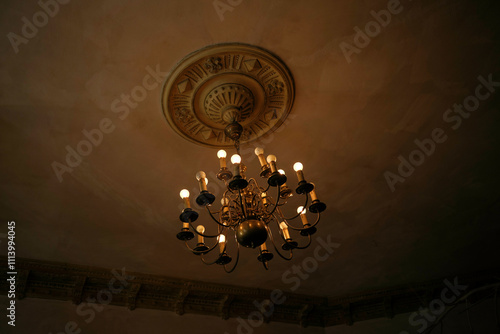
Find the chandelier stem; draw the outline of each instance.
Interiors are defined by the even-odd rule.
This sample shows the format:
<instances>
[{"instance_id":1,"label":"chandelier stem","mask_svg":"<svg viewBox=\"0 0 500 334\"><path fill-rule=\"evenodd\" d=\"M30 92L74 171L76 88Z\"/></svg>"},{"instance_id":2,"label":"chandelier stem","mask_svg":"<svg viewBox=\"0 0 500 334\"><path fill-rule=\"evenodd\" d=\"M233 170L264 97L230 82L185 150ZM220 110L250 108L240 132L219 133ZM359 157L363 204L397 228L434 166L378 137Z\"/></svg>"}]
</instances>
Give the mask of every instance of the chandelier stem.
<instances>
[{"instance_id":1,"label":"chandelier stem","mask_svg":"<svg viewBox=\"0 0 500 334\"><path fill-rule=\"evenodd\" d=\"M243 218L246 219L247 217L245 207L244 207L240 189L238 189L238 195L240 203L241 211L242 209Z\"/></svg>"}]
</instances>

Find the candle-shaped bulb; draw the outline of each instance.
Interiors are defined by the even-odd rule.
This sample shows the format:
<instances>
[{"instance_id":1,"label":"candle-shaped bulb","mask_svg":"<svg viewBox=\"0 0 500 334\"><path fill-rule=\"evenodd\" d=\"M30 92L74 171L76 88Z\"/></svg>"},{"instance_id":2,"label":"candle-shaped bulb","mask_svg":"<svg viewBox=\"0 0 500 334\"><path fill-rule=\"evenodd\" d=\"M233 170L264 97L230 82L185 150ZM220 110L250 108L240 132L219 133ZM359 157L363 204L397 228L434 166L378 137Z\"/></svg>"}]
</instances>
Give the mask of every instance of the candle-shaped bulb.
<instances>
[{"instance_id":1,"label":"candle-shaped bulb","mask_svg":"<svg viewBox=\"0 0 500 334\"><path fill-rule=\"evenodd\" d=\"M217 153L217 157L220 159L221 158L226 158L227 154L225 150L219 150Z\"/></svg>"},{"instance_id":2,"label":"candle-shaped bulb","mask_svg":"<svg viewBox=\"0 0 500 334\"><path fill-rule=\"evenodd\" d=\"M278 171L281 175L285 175L285 171L283 169L279 169Z\"/></svg>"},{"instance_id":3,"label":"candle-shaped bulb","mask_svg":"<svg viewBox=\"0 0 500 334\"><path fill-rule=\"evenodd\" d=\"M258 157L261 167L263 167L267 165L266 160L264 156L264 152L263 148L259 147L256 147L254 151L255 155Z\"/></svg>"},{"instance_id":4,"label":"candle-shaped bulb","mask_svg":"<svg viewBox=\"0 0 500 334\"><path fill-rule=\"evenodd\" d=\"M299 162L296 162L293 166L293 168L296 172L304 170L303 169L303 164Z\"/></svg>"},{"instance_id":5,"label":"candle-shaped bulb","mask_svg":"<svg viewBox=\"0 0 500 334\"><path fill-rule=\"evenodd\" d=\"M226 239L224 234L220 234L218 238L220 249L220 254L222 254L224 252L225 248Z\"/></svg>"},{"instance_id":6,"label":"candle-shaped bulb","mask_svg":"<svg viewBox=\"0 0 500 334\"><path fill-rule=\"evenodd\" d=\"M306 214L306 208L302 207L304 206L299 206L297 210L297 213L299 213L301 218L301 220L304 226L309 225Z\"/></svg>"},{"instance_id":7,"label":"candle-shaped bulb","mask_svg":"<svg viewBox=\"0 0 500 334\"><path fill-rule=\"evenodd\" d=\"M180 192L180 197L183 199L189 198L190 194L188 190L186 189L182 189Z\"/></svg>"},{"instance_id":8,"label":"candle-shaped bulb","mask_svg":"<svg viewBox=\"0 0 500 334\"><path fill-rule=\"evenodd\" d=\"M304 181L303 167L302 163L298 162L296 162L293 166L293 168L296 172L299 183Z\"/></svg>"},{"instance_id":9,"label":"candle-shaped bulb","mask_svg":"<svg viewBox=\"0 0 500 334\"><path fill-rule=\"evenodd\" d=\"M284 239L286 240L290 240L291 238L289 233L287 224L284 221L279 224L281 225L279 225L283 233Z\"/></svg>"},{"instance_id":10,"label":"candle-shaped bulb","mask_svg":"<svg viewBox=\"0 0 500 334\"><path fill-rule=\"evenodd\" d=\"M240 155L236 154L234 154L231 158L231 163L234 164L239 164L241 163L241 159Z\"/></svg>"},{"instance_id":11,"label":"candle-shaped bulb","mask_svg":"<svg viewBox=\"0 0 500 334\"><path fill-rule=\"evenodd\" d=\"M219 150L217 153L217 157L219 158L220 164L220 168L222 169L227 167L226 164L226 158L227 154L225 150Z\"/></svg>"},{"instance_id":12,"label":"candle-shaped bulb","mask_svg":"<svg viewBox=\"0 0 500 334\"><path fill-rule=\"evenodd\" d=\"M184 200L184 209L189 209L191 208L190 203L189 197L190 195L189 191L186 189L182 189L180 193L180 197Z\"/></svg>"},{"instance_id":13,"label":"candle-shaped bulb","mask_svg":"<svg viewBox=\"0 0 500 334\"><path fill-rule=\"evenodd\" d=\"M269 163L271 170L272 174L273 173L277 172L276 162L277 160L275 155L268 155L267 158L267 162Z\"/></svg>"},{"instance_id":14,"label":"candle-shaped bulb","mask_svg":"<svg viewBox=\"0 0 500 334\"><path fill-rule=\"evenodd\" d=\"M196 227L196 231L200 234L203 234L205 231L205 229L203 225L199 225ZM198 235L198 244L204 244L204 237L202 235Z\"/></svg>"},{"instance_id":15,"label":"candle-shaped bulb","mask_svg":"<svg viewBox=\"0 0 500 334\"><path fill-rule=\"evenodd\" d=\"M196 178L199 182L200 187L200 191L207 191L207 186L208 180L206 177L206 173L202 171L200 171L196 174Z\"/></svg>"}]
</instances>

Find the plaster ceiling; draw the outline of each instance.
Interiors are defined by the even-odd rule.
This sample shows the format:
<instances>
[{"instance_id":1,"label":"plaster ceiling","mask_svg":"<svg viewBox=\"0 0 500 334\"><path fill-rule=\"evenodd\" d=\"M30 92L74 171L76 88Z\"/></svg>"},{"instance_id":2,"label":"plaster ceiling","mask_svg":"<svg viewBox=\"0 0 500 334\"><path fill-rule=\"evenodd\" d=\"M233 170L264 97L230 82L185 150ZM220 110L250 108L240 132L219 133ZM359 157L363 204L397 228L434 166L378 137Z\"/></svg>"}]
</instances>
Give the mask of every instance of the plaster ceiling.
<instances>
[{"instance_id":1,"label":"plaster ceiling","mask_svg":"<svg viewBox=\"0 0 500 334\"><path fill-rule=\"evenodd\" d=\"M316 237L330 238L340 245L294 292L330 296L433 279L492 267L490 258L500 256L498 241L499 225L498 92L494 93L455 130L442 119L446 110L475 92L479 75L499 80L498 5L460 1L434 1L402 2L402 11L348 62L339 46L341 42L353 43L355 29L374 19L369 11L387 9L387 1L278 1L244 0L220 19L211 1L87 1L61 5L59 12L15 53L8 39L4 37L0 70L0 115L2 166L2 197L0 205L3 221L16 220L19 257L74 263L215 282L257 287L291 289L291 285L281 278L285 272L313 254L314 247L297 253L294 263L274 259L268 272L256 260L256 251L243 250L237 270L229 276L216 266L205 266L174 237L179 230L180 188L196 189L195 172L205 170L210 178L209 188L217 195L221 184L212 176L218 167L215 149L202 148L181 138L168 125L161 111L159 84L126 115L112 111L112 103L143 83L148 67L166 73L188 53L214 43L241 42L264 47L282 58L294 75L297 99L286 124L259 144L276 156L293 181L292 163L303 161L307 178L316 183L319 196L328 206ZM447 137L403 183L397 183L393 193L384 178L384 171L397 172L399 154L406 158L417 148L413 140L429 138L435 128L443 128ZM85 137L81 131L94 129L107 117L115 127L72 172L64 173L60 183L52 167L54 161L65 163L67 145L74 149ZM0 5L1 31L21 34L22 16L30 17L40 9L35 2L3 1ZM252 154L242 154L254 176L259 165ZM252 152L253 144L243 149Z\"/></svg>"}]
</instances>

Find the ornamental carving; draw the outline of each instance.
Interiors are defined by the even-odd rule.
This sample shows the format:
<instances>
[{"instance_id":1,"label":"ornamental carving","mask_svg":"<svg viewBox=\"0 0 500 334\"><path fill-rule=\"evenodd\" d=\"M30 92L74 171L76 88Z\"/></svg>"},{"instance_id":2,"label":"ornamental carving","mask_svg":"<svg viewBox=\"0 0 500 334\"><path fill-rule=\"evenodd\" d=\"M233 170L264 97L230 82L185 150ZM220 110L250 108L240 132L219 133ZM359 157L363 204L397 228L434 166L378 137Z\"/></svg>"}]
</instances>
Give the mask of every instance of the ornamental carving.
<instances>
[{"instance_id":1,"label":"ornamental carving","mask_svg":"<svg viewBox=\"0 0 500 334\"><path fill-rule=\"evenodd\" d=\"M200 145L215 147L232 147L232 141L226 136L224 129L230 121L237 120L245 129L241 142L251 142L274 131L283 124L292 107L294 99L294 84L290 71L281 60L269 52L257 47L245 44L227 43L207 47L192 53L181 61L170 72L162 91L162 104L163 112L170 126L181 136Z\"/></svg>"},{"instance_id":2,"label":"ornamental carving","mask_svg":"<svg viewBox=\"0 0 500 334\"><path fill-rule=\"evenodd\" d=\"M219 72L222 68L223 67L221 57L211 57L207 59L205 63L205 68L211 73L215 73Z\"/></svg>"}]
</instances>

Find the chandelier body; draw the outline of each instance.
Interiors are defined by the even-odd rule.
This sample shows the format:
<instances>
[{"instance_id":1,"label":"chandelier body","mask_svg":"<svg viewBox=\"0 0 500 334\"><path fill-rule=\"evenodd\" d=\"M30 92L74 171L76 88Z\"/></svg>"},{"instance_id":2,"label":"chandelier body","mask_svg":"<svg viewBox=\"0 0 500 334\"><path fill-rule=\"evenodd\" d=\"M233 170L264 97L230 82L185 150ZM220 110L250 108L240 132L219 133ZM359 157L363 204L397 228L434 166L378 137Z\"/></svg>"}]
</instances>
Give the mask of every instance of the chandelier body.
<instances>
[{"instance_id":1,"label":"chandelier body","mask_svg":"<svg viewBox=\"0 0 500 334\"><path fill-rule=\"evenodd\" d=\"M195 175L201 189L195 201L198 206L205 209L217 228L217 233L206 233L203 225L193 226L200 214L191 207L189 190L183 189L180 194L185 203L180 218L183 226L177 236L196 255L200 256L204 263L222 265L226 272L232 272L237 266L241 246L258 250L257 259L267 268L275 253L285 260L292 260L293 250L307 248L320 220L320 214L327 206L317 198L314 185L305 180L302 163L294 164L298 182L295 193L303 198L303 204L292 217L285 217L282 209L293 195L293 191L286 185L287 179L284 170L278 170L276 157L272 155L264 156L264 149L257 147L255 153L260 164L260 177L266 181L265 187L259 185L256 179L246 177L247 168L242 161L240 154L240 143L245 144L271 132L281 125L291 109L294 97L293 79L288 69L280 59L265 50L248 45L235 43L211 46L190 54L173 69L164 87L162 102L165 117L175 131L189 140L206 146L219 147L235 147L236 153L231 158L231 170L226 164L227 151L219 150L218 155L220 167L217 177L227 188L222 195L220 210L212 210L216 197L207 190L208 179L202 170ZM228 253L228 241L236 244L236 255ZM313 222L309 223L308 212L315 215ZM211 252L216 253L212 260L205 258ZM300 217L301 224L289 223ZM297 235L303 240L298 243Z\"/></svg>"}]
</instances>

